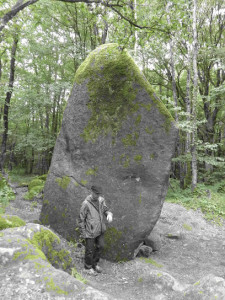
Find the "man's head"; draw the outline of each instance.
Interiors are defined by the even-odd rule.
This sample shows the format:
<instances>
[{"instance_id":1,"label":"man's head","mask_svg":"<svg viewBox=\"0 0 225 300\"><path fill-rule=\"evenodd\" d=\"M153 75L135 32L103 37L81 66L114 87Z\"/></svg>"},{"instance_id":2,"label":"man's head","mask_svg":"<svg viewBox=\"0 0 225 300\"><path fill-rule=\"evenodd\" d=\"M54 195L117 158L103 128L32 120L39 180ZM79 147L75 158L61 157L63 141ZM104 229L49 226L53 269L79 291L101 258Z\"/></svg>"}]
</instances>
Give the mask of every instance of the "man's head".
<instances>
[{"instance_id":1,"label":"man's head","mask_svg":"<svg viewBox=\"0 0 225 300\"><path fill-rule=\"evenodd\" d=\"M93 186L91 187L92 195L95 197L99 197L102 193L102 188L98 186Z\"/></svg>"}]
</instances>

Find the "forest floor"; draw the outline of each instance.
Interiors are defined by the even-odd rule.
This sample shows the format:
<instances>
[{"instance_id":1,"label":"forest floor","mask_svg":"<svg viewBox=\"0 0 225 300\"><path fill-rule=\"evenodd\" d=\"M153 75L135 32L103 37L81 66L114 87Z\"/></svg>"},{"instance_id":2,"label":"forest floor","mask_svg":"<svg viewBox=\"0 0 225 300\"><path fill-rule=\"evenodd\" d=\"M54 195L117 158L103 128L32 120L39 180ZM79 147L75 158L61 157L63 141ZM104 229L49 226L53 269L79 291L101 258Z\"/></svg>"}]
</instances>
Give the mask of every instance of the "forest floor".
<instances>
[{"instance_id":1,"label":"forest floor","mask_svg":"<svg viewBox=\"0 0 225 300\"><path fill-rule=\"evenodd\" d=\"M124 299L128 300L139 299L155 299L159 300L178 299L176 293L186 289L189 286L197 285L200 279L210 274L220 277L225 278L225 222L219 226L204 219L204 215L200 211L188 210L180 205L165 202L162 211L160 218L155 226L161 234L162 244L161 249L152 253L150 259L138 258L128 262L118 263L113 263L102 259L100 265L104 272L95 276L87 275L83 268L83 260L84 248L76 247L62 238L62 241L67 249L71 252L71 256L76 266L77 271L86 279L91 286L113 296L117 299ZM39 218L42 202L41 198L30 201L24 199L24 195L27 191L27 187L17 187L14 183L14 189L16 193L16 199L10 203L6 210L6 214L18 216L27 222L36 222ZM167 287L161 285L153 277L167 276Z\"/></svg>"}]
</instances>

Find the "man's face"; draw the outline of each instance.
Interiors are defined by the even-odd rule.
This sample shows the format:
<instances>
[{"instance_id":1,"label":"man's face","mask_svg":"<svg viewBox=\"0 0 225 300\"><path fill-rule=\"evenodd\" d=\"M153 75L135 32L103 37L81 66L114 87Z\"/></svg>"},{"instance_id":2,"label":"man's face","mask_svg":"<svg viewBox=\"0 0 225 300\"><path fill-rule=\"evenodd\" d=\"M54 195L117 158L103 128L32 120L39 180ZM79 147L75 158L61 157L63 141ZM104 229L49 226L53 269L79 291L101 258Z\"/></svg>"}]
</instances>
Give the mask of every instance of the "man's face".
<instances>
[{"instance_id":1,"label":"man's face","mask_svg":"<svg viewBox=\"0 0 225 300\"><path fill-rule=\"evenodd\" d=\"M99 198L99 194L98 194L93 191L92 192L92 196L94 200L97 200Z\"/></svg>"}]
</instances>

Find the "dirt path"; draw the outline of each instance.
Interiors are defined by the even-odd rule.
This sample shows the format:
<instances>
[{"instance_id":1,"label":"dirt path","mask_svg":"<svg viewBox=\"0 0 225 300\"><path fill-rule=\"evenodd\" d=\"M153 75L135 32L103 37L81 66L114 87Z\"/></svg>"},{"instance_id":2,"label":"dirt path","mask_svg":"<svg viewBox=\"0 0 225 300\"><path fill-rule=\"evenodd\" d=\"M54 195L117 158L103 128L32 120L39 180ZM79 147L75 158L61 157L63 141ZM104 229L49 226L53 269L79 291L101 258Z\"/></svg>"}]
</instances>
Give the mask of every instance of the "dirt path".
<instances>
[{"instance_id":1,"label":"dirt path","mask_svg":"<svg viewBox=\"0 0 225 300\"><path fill-rule=\"evenodd\" d=\"M39 220L40 211L42 206L42 199L37 198L31 201L32 200L25 200L24 197L27 192L27 187L21 187L16 185L18 184L14 183L11 183L10 185L14 191L16 195L16 199L10 202L9 206L6 209L6 214L16 215L20 217L22 219L27 222L33 222Z\"/></svg>"},{"instance_id":2,"label":"dirt path","mask_svg":"<svg viewBox=\"0 0 225 300\"><path fill-rule=\"evenodd\" d=\"M206 221L200 211L187 210L180 205L168 203L164 203L164 205L161 216L154 229L161 234L162 245L160 250L156 251L151 254L151 260L140 258L124 263L112 263L102 259L101 264L104 271L96 277L90 276L85 273L83 267L83 247L79 251L73 249L64 239L65 245L71 252L78 271L87 279L90 285L115 297L122 300L144 299L171 300L180 299L180 293L191 285L197 285L200 279L210 274L220 277L225 278L225 225L219 226ZM6 210L6 214L11 214L16 215L28 222L32 222L38 220L41 208L41 200L27 201L23 198L27 189L14 186L16 193L16 200L11 202Z\"/></svg>"}]
</instances>

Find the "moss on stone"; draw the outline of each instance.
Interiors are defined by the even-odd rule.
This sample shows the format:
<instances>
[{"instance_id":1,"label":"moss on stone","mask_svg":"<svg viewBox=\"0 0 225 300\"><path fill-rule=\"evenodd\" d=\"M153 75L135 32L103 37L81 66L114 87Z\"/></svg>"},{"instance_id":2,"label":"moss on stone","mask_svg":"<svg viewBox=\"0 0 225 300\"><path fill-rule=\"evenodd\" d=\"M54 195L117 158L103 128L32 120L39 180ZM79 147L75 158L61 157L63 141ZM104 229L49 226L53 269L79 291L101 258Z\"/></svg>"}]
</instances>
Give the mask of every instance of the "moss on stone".
<instances>
[{"instance_id":1,"label":"moss on stone","mask_svg":"<svg viewBox=\"0 0 225 300\"><path fill-rule=\"evenodd\" d=\"M136 132L131 133L133 134L127 134L125 138L122 139L123 145L126 147L132 146L136 146L137 145L138 137L139 139L139 134Z\"/></svg>"},{"instance_id":2,"label":"moss on stone","mask_svg":"<svg viewBox=\"0 0 225 300\"><path fill-rule=\"evenodd\" d=\"M139 114L136 119L135 121L135 125L138 126L140 123L142 118L143 117Z\"/></svg>"},{"instance_id":3,"label":"moss on stone","mask_svg":"<svg viewBox=\"0 0 225 300\"><path fill-rule=\"evenodd\" d=\"M130 165L130 157L128 155L122 154L119 159L119 164L123 166L124 168L128 168Z\"/></svg>"},{"instance_id":4,"label":"moss on stone","mask_svg":"<svg viewBox=\"0 0 225 300\"><path fill-rule=\"evenodd\" d=\"M187 224L183 224L183 228L187 230L188 231L192 231L192 227L191 226Z\"/></svg>"},{"instance_id":5,"label":"moss on stone","mask_svg":"<svg viewBox=\"0 0 225 300\"><path fill-rule=\"evenodd\" d=\"M148 111L150 111L152 107L152 104L147 104L141 103L142 108L143 107Z\"/></svg>"},{"instance_id":6,"label":"moss on stone","mask_svg":"<svg viewBox=\"0 0 225 300\"><path fill-rule=\"evenodd\" d=\"M124 162L123 161L123 166L124 168L128 168L130 165L130 158L127 156L126 155Z\"/></svg>"},{"instance_id":7,"label":"moss on stone","mask_svg":"<svg viewBox=\"0 0 225 300\"><path fill-rule=\"evenodd\" d=\"M69 252L63 249L59 250L60 251L55 250L60 243L60 238L50 231L41 229L41 231L40 232L36 232L33 237L30 241L37 249L41 250L45 249L47 259L54 265L61 265L64 270L66 270L70 265L72 261Z\"/></svg>"},{"instance_id":8,"label":"moss on stone","mask_svg":"<svg viewBox=\"0 0 225 300\"><path fill-rule=\"evenodd\" d=\"M96 176L97 175L98 167L93 167L95 168L90 168L86 171L86 175L91 175Z\"/></svg>"},{"instance_id":9,"label":"moss on stone","mask_svg":"<svg viewBox=\"0 0 225 300\"><path fill-rule=\"evenodd\" d=\"M81 184L85 186L87 184L87 180L81 179Z\"/></svg>"},{"instance_id":10,"label":"moss on stone","mask_svg":"<svg viewBox=\"0 0 225 300\"><path fill-rule=\"evenodd\" d=\"M0 230L7 229L5 228L10 228L24 226L26 225L26 222L21 219L20 218L16 216L0 215Z\"/></svg>"},{"instance_id":11,"label":"moss on stone","mask_svg":"<svg viewBox=\"0 0 225 300\"><path fill-rule=\"evenodd\" d=\"M45 267L49 267L52 265L48 264L49 265L44 264L44 265L37 262L33 262L35 263L35 268L37 271L47 268Z\"/></svg>"},{"instance_id":12,"label":"moss on stone","mask_svg":"<svg viewBox=\"0 0 225 300\"><path fill-rule=\"evenodd\" d=\"M17 251L14 255L13 259L15 260L17 259L30 260L34 260L40 258L44 260L46 260L46 257L43 252L39 249L38 248L32 249L31 244L32 246L32 244L28 238L25 242L23 240L20 246L24 248L26 248L22 251Z\"/></svg>"},{"instance_id":13,"label":"moss on stone","mask_svg":"<svg viewBox=\"0 0 225 300\"><path fill-rule=\"evenodd\" d=\"M110 256L110 254L112 251L117 253L116 260L117 261L122 261L122 249L120 244L120 240L122 237L122 232L117 230L115 227L109 227L105 233L104 238L105 244L104 249L104 253L108 255L106 256Z\"/></svg>"},{"instance_id":14,"label":"moss on stone","mask_svg":"<svg viewBox=\"0 0 225 300\"><path fill-rule=\"evenodd\" d=\"M52 265L59 268L60 266L64 271L68 270L71 266L72 260L68 251L63 249L59 250L60 240L58 236L57 236L49 230L42 229L34 234L32 239L26 239L25 243L24 240L22 242L18 241L23 249L22 251L19 251L14 254L14 259L33 260L40 258L44 260L48 260ZM40 266L36 265L37 268L40 268ZM35 246L34 250L31 246Z\"/></svg>"},{"instance_id":15,"label":"moss on stone","mask_svg":"<svg viewBox=\"0 0 225 300\"><path fill-rule=\"evenodd\" d=\"M153 160L155 158L155 154L153 153L152 152L149 156L150 160Z\"/></svg>"},{"instance_id":16,"label":"moss on stone","mask_svg":"<svg viewBox=\"0 0 225 300\"><path fill-rule=\"evenodd\" d=\"M143 158L142 155L135 155L134 157L134 161L139 163L142 159Z\"/></svg>"},{"instance_id":17,"label":"moss on stone","mask_svg":"<svg viewBox=\"0 0 225 300\"><path fill-rule=\"evenodd\" d=\"M49 224L49 215L46 213L47 214L41 213L41 220L43 225Z\"/></svg>"},{"instance_id":18,"label":"moss on stone","mask_svg":"<svg viewBox=\"0 0 225 300\"><path fill-rule=\"evenodd\" d=\"M75 82L80 85L86 80L89 93L90 100L87 107L93 112L86 127L81 135L85 141L90 141L95 142L99 135L105 134L106 135L110 133L112 137L117 135L117 133L121 128L123 123L127 116L137 112L140 108L140 104L136 102L135 101L138 90L144 88L147 92L158 108L161 114L165 116L166 129L173 119L172 117L162 102L154 96L154 91L129 54L126 49L121 48L118 44L105 44L92 51L87 58L78 69L75 76ZM151 104L141 104L145 108L149 111L151 108Z\"/></svg>"},{"instance_id":19,"label":"moss on stone","mask_svg":"<svg viewBox=\"0 0 225 300\"><path fill-rule=\"evenodd\" d=\"M154 133L154 129L151 129L148 127L145 128L146 133L149 133L147 134L152 135Z\"/></svg>"},{"instance_id":20,"label":"moss on stone","mask_svg":"<svg viewBox=\"0 0 225 300\"><path fill-rule=\"evenodd\" d=\"M44 280L46 281L46 285L47 291L53 291L60 295L68 295L68 292L63 290L58 286L54 283L54 281L52 277L45 277Z\"/></svg>"},{"instance_id":21,"label":"moss on stone","mask_svg":"<svg viewBox=\"0 0 225 300\"><path fill-rule=\"evenodd\" d=\"M55 180L59 186L65 190L65 188L66 190L68 186L71 180L72 179L67 176L63 176L62 178L56 178Z\"/></svg>"},{"instance_id":22,"label":"moss on stone","mask_svg":"<svg viewBox=\"0 0 225 300\"><path fill-rule=\"evenodd\" d=\"M142 196L140 192L139 200L139 204L143 203L142 202Z\"/></svg>"}]
</instances>

